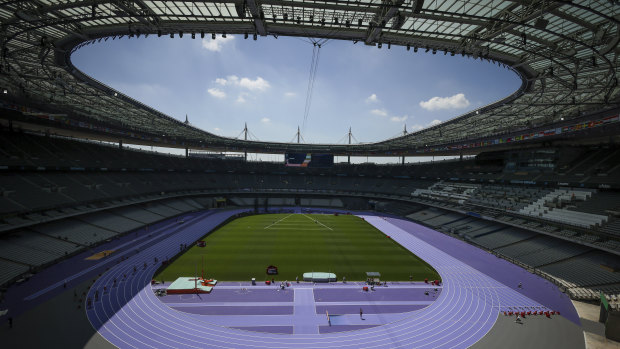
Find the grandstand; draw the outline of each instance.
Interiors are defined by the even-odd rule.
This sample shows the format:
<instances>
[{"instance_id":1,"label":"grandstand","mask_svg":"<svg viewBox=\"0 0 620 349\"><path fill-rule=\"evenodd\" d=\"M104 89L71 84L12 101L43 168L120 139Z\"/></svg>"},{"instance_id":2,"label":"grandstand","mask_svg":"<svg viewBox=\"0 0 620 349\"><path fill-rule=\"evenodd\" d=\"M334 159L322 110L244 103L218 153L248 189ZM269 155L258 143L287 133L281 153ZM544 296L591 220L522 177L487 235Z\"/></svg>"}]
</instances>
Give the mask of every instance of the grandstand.
<instances>
[{"instance_id":1,"label":"grandstand","mask_svg":"<svg viewBox=\"0 0 620 349\"><path fill-rule=\"evenodd\" d=\"M570 2L489 2L429 1L291 2L250 0L216 3L172 1L10 1L0 5L0 45L0 322L27 322L31 310L38 319L64 296L77 315L61 312L77 323L88 324L84 337L94 335L106 346L244 346L248 337L255 346L300 347L420 346L489 348L514 347L565 340L567 347L583 348L584 315L568 299L602 307L609 299L614 316L620 294L620 165L619 8L616 1ZM314 144L255 141L218 136L164 114L109 87L76 69L70 55L86 44L124 36L179 36L184 32L193 36L207 33L328 38L436 52L494 62L516 73L522 85L510 96L421 130L377 142L357 144ZM440 273L442 284L430 287L427 280L385 284L387 289L420 290L413 300L391 290L358 299L363 279L325 286L358 292L330 302L323 286L304 283L287 294L285 287L265 305L242 307L223 296L219 305L230 313L215 314L208 304L200 304L185 317L183 299L160 301L153 295L167 284L153 279L158 268L182 255L209 232L242 215L272 212L302 215L310 211L328 215L356 214L408 251L421 256ZM339 162L327 167L288 167L281 163L246 161L243 156L189 156L192 150L274 154L311 153L346 156L453 156L451 160L385 164ZM541 316L527 318L549 334L531 333L522 338L503 314L525 310ZM232 289L236 298L268 287L241 280L216 287L213 295ZM47 347L83 347L64 334L47 336ZM126 144L183 149L185 156L133 149ZM158 313L175 342L144 320ZM608 338L618 340L619 326L607 318ZM358 304L368 305L366 325L357 320ZM175 317L201 333L201 337L176 327ZM2 330L9 347L25 339ZM331 306L344 313L330 317L316 312ZM38 333L48 327L34 321L26 333ZM246 314L271 316L267 326ZM451 306L466 319L455 319ZM555 322L536 323L545 315ZM118 321L131 323L122 332ZM117 295L118 303L106 301Z\"/></svg>"}]
</instances>

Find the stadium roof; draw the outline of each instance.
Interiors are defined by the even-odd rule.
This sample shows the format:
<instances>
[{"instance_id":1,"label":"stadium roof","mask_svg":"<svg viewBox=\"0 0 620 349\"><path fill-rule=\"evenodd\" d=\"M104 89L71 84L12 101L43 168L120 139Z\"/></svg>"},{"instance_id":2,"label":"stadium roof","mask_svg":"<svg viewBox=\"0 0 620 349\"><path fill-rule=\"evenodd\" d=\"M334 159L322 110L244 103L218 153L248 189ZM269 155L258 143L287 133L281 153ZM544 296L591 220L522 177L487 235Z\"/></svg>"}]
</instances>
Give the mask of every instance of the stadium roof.
<instances>
[{"instance_id":1,"label":"stadium roof","mask_svg":"<svg viewBox=\"0 0 620 349\"><path fill-rule=\"evenodd\" d=\"M577 118L584 114L619 107L618 62L620 31L618 1L540 1L520 0L506 1L390 0L326 1L288 0L160 1L138 0L6 0L0 7L1 28L0 87L9 93L1 98L21 102L44 111L64 112L75 118L176 140L177 144L198 145L227 150L250 150L260 152L313 151L360 154L416 148L494 136ZM71 54L76 50L97 40L154 35L177 37L184 34L198 37L212 33L257 36L297 36L358 41L370 45L386 44L447 55L467 56L503 65L520 75L523 82L517 91L504 99L423 130L381 142L355 145L304 145L284 143L246 141L218 136L179 121L116 91L81 72L71 64Z\"/></svg>"}]
</instances>

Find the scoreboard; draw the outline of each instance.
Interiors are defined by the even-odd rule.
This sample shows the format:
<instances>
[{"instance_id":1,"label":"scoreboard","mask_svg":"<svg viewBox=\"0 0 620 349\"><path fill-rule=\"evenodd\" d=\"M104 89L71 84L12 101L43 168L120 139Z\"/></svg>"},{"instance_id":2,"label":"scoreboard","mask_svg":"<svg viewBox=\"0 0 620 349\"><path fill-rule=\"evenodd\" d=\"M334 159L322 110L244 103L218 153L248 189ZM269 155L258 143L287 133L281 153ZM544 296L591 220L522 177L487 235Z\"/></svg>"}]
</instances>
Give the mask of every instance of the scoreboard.
<instances>
[{"instance_id":1,"label":"scoreboard","mask_svg":"<svg viewBox=\"0 0 620 349\"><path fill-rule=\"evenodd\" d=\"M312 168L329 167L333 166L334 162L334 158L333 154L323 154L301 153L286 153L285 156L285 165L291 167L305 167Z\"/></svg>"}]
</instances>

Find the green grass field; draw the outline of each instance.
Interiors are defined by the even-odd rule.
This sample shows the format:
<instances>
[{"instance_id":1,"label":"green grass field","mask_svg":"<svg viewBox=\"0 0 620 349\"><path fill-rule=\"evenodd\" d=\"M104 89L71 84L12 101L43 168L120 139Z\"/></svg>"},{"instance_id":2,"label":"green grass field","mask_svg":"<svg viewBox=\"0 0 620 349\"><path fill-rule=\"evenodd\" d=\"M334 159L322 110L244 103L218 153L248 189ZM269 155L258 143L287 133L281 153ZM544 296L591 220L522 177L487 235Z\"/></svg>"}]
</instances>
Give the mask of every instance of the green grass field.
<instances>
[{"instance_id":1,"label":"green grass field","mask_svg":"<svg viewBox=\"0 0 620 349\"><path fill-rule=\"evenodd\" d=\"M267 214L240 218L229 223L205 237L206 247L193 247L156 275L156 280L172 281L181 276L193 276L197 267L200 276L203 257L205 268L205 277L214 278L220 281L248 281L254 276L259 282L268 279L265 270L268 265L276 265L280 270L275 279L294 281L297 275L301 279L303 273L312 271L336 273L339 281L343 276L350 281L365 280L365 271L380 271L382 280L397 281L407 281L412 274L414 280L439 279L437 272L425 262L387 237L377 229L356 216L346 216L299 214Z\"/></svg>"}]
</instances>

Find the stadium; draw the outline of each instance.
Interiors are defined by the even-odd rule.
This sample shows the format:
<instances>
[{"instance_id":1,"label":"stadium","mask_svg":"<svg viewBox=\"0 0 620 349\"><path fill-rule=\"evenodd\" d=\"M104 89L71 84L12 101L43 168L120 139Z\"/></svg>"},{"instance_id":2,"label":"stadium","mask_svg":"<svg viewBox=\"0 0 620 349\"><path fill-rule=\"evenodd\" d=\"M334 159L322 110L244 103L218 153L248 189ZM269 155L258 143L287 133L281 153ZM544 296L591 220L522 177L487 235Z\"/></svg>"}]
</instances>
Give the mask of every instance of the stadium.
<instances>
[{"instance_id":1,"label":"stadium","mask_svg":"<svg viewBox=\"0 0 620 349\"><path fill-rule=\"evenodd\" d=\"M163 1L141 0L10 0L0 3L0 342L4 348L362 348L620 348L620 67L620 7L618 1L569 1L289 0ZM365 143L343 142L300 142L286 142L249 139L247 125L240 137L226 137L170 115L96 79L75 65L75 57L96 44L124 40L178 40L221 38L233 35L260 46L270 38L310 38L317 48L327 40L350 43L377 50L477 61L509 72L520 79L518 88L502 98L399 135ZM251 161L247 154L276 154L282 161ZM308 91L314 85L312 65Z\"/></svg>"}]
</instances>

